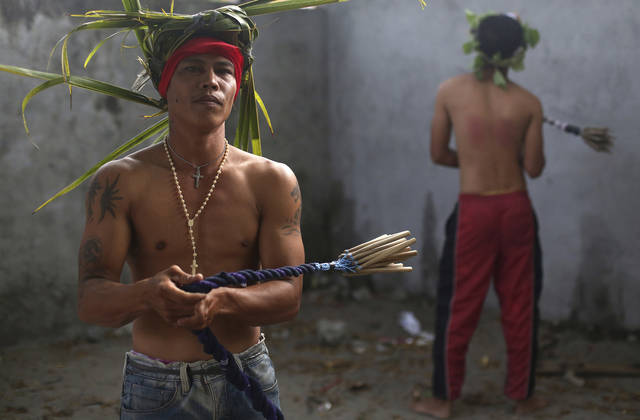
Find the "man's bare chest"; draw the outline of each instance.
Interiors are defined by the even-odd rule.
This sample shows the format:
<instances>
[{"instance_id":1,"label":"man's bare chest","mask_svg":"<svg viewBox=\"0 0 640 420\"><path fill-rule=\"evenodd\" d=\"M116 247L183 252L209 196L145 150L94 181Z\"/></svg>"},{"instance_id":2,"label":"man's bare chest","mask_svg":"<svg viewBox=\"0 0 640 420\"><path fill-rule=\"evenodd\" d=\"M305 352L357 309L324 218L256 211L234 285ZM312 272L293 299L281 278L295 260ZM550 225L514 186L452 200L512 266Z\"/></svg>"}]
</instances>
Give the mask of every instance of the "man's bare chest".
<instances>
[{"instance_id":1,"label":"man's bare chest","mask_svg":"<svg viewBox=\"0 0 640 420\"><path fill-rule=\"evenodd\" d=\"M154 184L132 202L130 218L132 235L130 255L137 260L146 260L157 259L183 265L191 263L194 245L199 258L200 269L217 269L217 267L207 267L205 259L211 259L217 261L226 261L243 265L256 258L260 216L255 200L245 189L235 188L231 185L218 186L208 198L205 191L195 191L193 184L183 185L184 206L174 185L168 182L159 182ZM203 183L198 186L203 190Z\"/></svg>"}]
</instances>

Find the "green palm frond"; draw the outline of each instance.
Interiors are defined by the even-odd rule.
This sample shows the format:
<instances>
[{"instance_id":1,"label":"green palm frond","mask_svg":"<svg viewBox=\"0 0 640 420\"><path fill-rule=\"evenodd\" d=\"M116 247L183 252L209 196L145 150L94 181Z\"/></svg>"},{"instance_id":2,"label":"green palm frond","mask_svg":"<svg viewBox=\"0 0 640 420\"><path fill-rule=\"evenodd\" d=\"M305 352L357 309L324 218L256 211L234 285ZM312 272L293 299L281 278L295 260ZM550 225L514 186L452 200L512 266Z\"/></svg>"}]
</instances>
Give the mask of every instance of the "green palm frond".
<instances>
[{"instance_id":1,"label":"green palm frond","mask_svg":"<svg viewBox=\"0 0 640 420\"><path fill-rule=\"evenodd\" d=\"M274 134L274 132L272 124L265 105L262 99L258 93L259 92L255 91L255 98L269 127L271 134Z\"/></svg>"},{"instance_id":2,"label":"green palm frond","mask_svg":"<svg viewBox=\"0 0 640 420\"><path fill-rule=\"evenodd\" d=\"M345 2L349 0L254 0L238 5L250 16L254 16L289 11L309 7L319 6L334 3Z\"/></svg>"},{"instance_id":3,"label":"green palm frond","mask_svg":"<svg viewBox=\"0 0 640 420\"><path fill-rule=\"evenodd\" d=\"M165 62L182 43L193 36L201 33L212 34L222 40L238 46L245 57L246 69L242 79L238 121L234 143L238 147L258 155L262 154L258 110L262 113L271 132L273 127L264 102L256 90L252 65L251 45L258 35L257 27L249 17L347 1L349 0L252 0L238 6L230 5L192 15L174 13L174 1L172 0L169 13L151 11L142 8L139 0L122 0L124 10L96 10L70 16L87 20L74 28L62 37L54 46L50 54L50 60L60 46L61 74L38 71L19 67L0 64L0 71L45 81L32 89L22 101L22 113L25 130L29 132L25 115L27 104L39 93L51 87L63 84L68 85L70 97L72 86L150 106L160 110L153 117L166 112L166 102L162 99L153 99L138 92L149 79L157 86ZM68 57L69 41L72 35L87 30L114 30L118 30L99 42L89 53L84 62L85 68L104 44L118 34L135 32L142 55L141 62L144 69L131 90L122 88L109 83L73 75ZM159 138L168 132L168 117L147 128L112 152L81 176L58 192L35 210L39 210L55 199L74 189L96 172L102 165L121 156L136 146L155 137Z\"/></svg>"},{"instance_id":4,"label":"green palm frond","mask_svg":"<svg viewBox=\"0 0 640 420\"><path fill-rule=\"evenodd\" d=\"M96 164L90 169L71 183L62 189L35 209L33 213L37 212L52 201L61 196L66 194L76 188L95 173L103 165L121 156L137 146L149 140L154 137L162 137L166 135L168 131L168 116L161 120L150 127L144 130L117 148Z\"/></svg>"},{"instance_id":5,"label":"green palm frond","mask_svg":"<svg viewBox=\"0 0 640 420\"><path fill-rule=\"evenodd\" d=\"M141 5L139 0L122 0L123 6L125 11L132 12L137 12L141 10ZM141 45L143 44L146 33L143 29L137 27L134 31L138 40L139 44ZM172 5L173 7L173 0Z\"/></svg>"},{"instance_id":6,"label":"green palm frond","mask_svg":"<svg viewBox=\"0 0 640 420\"><path fill-rule=\"evenodd\" d=\"M22 102L21 110L24 128L27 135L29 135L29 130L28 125L26 120L25 111L27 105L31 98L42 91L54 86L64 83L65 81L63 77L59 75L59 77L46 81L40 85L31 90L24 98Z\"/></svg>"},{"instance_id":7,"label":"green palm frond","mask_svg":"<svg viewBox=\"0 0 640 420\"><path fill-rule=\"evenodd\" d=\"M110 35L101 41L94 47L85 60L83 67L86 69L91 59L104 44L107 41L117 35L127 32L129 32L130 31L126 29L114 33Z\"/></svg>"},{"instance_id":8,"label":"green palm frond","mask_svg":"<svg viewBox=\"0 0 640 420\"><path fill-rule=\"evenodd\" d=\"M109 83L85 77L77 76L70 76L64 83L74 86L122 99L154 107L160 109L164 109L160 101L147 96ZM44 80L52 80L61 77L60 74L45 72L14 66L0 64L0 71L4 71L9 73L32 78Z\"/></svg>"},{"instance_id":9,"label":"green palm frond","mask_svg":"<svg viewBox=\"0 0 640 420\"><path fill-rule=\"evenodd\" d=\"M73 86L115 97L150 106L163 110L164 109L160 101L148 97L139 93L108 83L89 78L76 76L71 76L67 79L63 76L59 74L44 72L13 66L4 65L0 64L0 71L4 71L9 73L44 80L45 82L30 91L24 98L22 102L22 117L26 133L29 134L25 113L26 106L35 95L51 87L64 83Z\"/></svg>"}]
</instances>

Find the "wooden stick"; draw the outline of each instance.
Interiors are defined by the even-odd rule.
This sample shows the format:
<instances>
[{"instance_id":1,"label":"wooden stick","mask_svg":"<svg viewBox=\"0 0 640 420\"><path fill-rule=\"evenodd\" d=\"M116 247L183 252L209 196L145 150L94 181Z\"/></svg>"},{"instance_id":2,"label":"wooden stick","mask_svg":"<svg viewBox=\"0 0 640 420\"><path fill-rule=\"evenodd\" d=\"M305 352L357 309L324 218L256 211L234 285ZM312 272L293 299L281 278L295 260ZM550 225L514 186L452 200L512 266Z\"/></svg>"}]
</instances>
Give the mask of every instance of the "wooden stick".
<instances>
[{"instance_id":1,"label":"wooden stick","mask_svg":"<svg viewBox=\"0 0 640 420\"><path fill-rule=\"evenodd\" d=\"M400 252L380 261L376 264L374 265L381 264L398 263L406 260L414 256L418 255L418 253L415 249L410 251Z\"/></svg>"},{"instance_id":2,"label":"wooden stick","mask_svg":"<svg viewBox=\"0 0 640 420\"><path fill-rule=\"evenodd\" d=\"M401 237L400 239L377 246L377 247L366 250L362 250L352 254L352 258L360 262L364 262L368 259L373 255L402 243L406 242L407 240Z\"/></svg>"},{"instance_id":3,"label":"wooden stick","mask_svg":"<svg viewBox=\"0 0 640 420\"><path fill-rule=\"evenodd\" d=\"M349 252L354 252L365 247L370 245L383 243L385 241L392 241L402 237L410 236L410 231L406 230L408 231L399 232L391 235L387 234L381 236L377 238L360 245L354 247L349 250Z\"/></svg>"},{"instance_id":4,"label":"wooden stick","mask_svg":"<svg viewBox=\"0 0 640 420\"><path fill-rule=\"evenodd\" d=\"M389 236L388 234L383 234L383 235L353 247L349 249L345 250L345 252L349 252L352 253L366 246L385 238Z\"/></svg>"},{"instance_id":5,"label":"wooden stick","mask_svg":"<svg viewBox=\"0 0 640 420\"><path fill-rule=\"evenodd\" d=\"M386 269L402 268L404 267L402 263L388 263L384 264L374 264L364 269L364 270L379 269L381 268Z\"/></svg>"},{"instance_id":6,"label":"wooden stick","mask_svg":"<svg viewBox=\"0 0 640 420\"><path fill-rule=\"evenodd\" d=\"M342 274L346 277L353 277L361 275L365 275L379 273L407 272L412 271L412 267L408 266L404 266L400 267L384 267L369 269L362 270L355 273L348 273Z\"/></svg>"},{"instance_id":7,"label":"wooden stick","mask_svg":"<svg viewBox=\"0 0 640 420\"><path fill-rule=\"evenodd\" d=\"M413 251L408 247L405 247L395 252L391 255L390 255L386 258L383 260L388 260L392 262L394 262L394 261L397 255L398 258L402 258L405 252L409 252ZM361 265L369 261L378 256L380 252L385 251L381 249L378 253L362 258L357 259L357 264Z\"/></svg>"}]
</instances>

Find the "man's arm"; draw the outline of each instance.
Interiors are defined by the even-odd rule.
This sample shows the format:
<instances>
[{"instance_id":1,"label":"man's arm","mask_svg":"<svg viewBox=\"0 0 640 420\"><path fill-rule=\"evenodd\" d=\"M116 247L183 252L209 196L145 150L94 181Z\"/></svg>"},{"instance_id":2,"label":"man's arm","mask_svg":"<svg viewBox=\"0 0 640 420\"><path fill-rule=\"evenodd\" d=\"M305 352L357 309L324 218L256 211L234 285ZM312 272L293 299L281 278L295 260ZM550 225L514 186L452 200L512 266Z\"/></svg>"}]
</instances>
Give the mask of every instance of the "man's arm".
<instances>
[{"instance_id":1,"label":"man's arm","mask_svg":"<svg viewBox=\"0 0 640 420\"><path fill-rule=\"evenodd\" d=\"M437 164L452 167L458 167L458 157L457 152L450 147L450 143L452 123L448 112L446 108L445 99L446 81L438 90L436 97L434 108L434 113L431 124L431 135L430 152L432 161Z\"/></svg>"},{"instance_id":2,"label":"man's arm","mask_svg":"<svg viewBox=\"0 0 640 420\"><path fill-rule=\"evenodd\" d=\"M128 213L132 192L129 186L136 185L124 162L113 162L100 169L93 179L86 197L86 224L79 251L78 317L85 322L110 327L117 327L127 324L146 311L155 310L168 322L174 322L177 318L193 313L195 303L203 298L203 294L191 294L178 289L174 283L188 282L201 279L201 275L193 278L174 265L153 277L129 285L120 283L120 276L129 247L132 233Z\"/></svg>"},{"instance_id":3,"label":"man's arm","mask_svg":"<svg viewBox=\"0 0 640 420\"><path fill-rule=\"evenodd\" d=\"M304 263L304 250L300 228L302 201L299 187L295 175L286 165L269 162L268 174L260 176L260 184L256 191L260 196L258 200L261 204L261 221L259 233L259 253L262 268L274 268L284 266L294 266ZM219 288L212 290L198 306L197 315L180 321L178 325L194 329L201 328L210 323L227 318L252 326L265 325L287 321L293 318L299 311L302 288L302 276L279 280L269 281L244 288Z\"/></svg>"},{"instance_id":4,"label":"man's arm","mask_svg":"<svg viewBox=\"0 0 640 420\"><path fill-rule=\"evenodd\" d=\"M524 169L531 178L535 178L541 175L545 164L545 159L543 149L543 137L542 133L543 115L542 106L538 98L533 97L534 102L532 108L532 114L525 134L525 138L523 148L523 165Z\"/></svg>"}]
</instances>

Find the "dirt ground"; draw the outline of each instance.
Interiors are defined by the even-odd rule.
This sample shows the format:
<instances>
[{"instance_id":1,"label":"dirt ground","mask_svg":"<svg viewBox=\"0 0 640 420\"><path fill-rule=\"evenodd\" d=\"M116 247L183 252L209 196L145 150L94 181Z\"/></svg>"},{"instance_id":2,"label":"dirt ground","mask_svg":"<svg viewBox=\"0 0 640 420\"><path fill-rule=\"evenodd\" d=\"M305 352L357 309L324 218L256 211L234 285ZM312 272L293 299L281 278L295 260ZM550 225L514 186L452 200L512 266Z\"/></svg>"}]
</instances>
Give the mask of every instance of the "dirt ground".
<instances>
[{"instance_id":1,"label":"dirt ground","mask_svg":"<svg viewBox=\"0 0 640 420\"><path fill-rule=\"evenodd\" d=\"M398 325L398 316L401 311L411 311L420 322L423 330L431 330L433 323L433 308L422 300L372 296L366 293L358 295L358 299L338 299L334 293L314 290L304 293L302 310L293 322L266 328L267 341L278 374L283 412L287 419L405 420L427 418L410 412L409 406L412 398L429 395L431 371L430 341L414 339ZM30 343L0 349L0 419L47 419L62 418L87 420L117 418L123 355L129 348L129 337L122 333L91 340L83 339L53 343ZM521 418L579 420L640 419L640 377L607 374L595 376L566 375L562 368L557 375L537 375L537 393L551 404L541 411ZM513 412L513 404L501 394L505 368L504 345L496 311L486 310L469 349L467 377L462 397L454 406L454 419L518 419ZM544 323L540 330L541 360L544 365L568 363L604 363L640 368L640 344L632 334L606 338Z\"/></svg>"}]
</instances>

